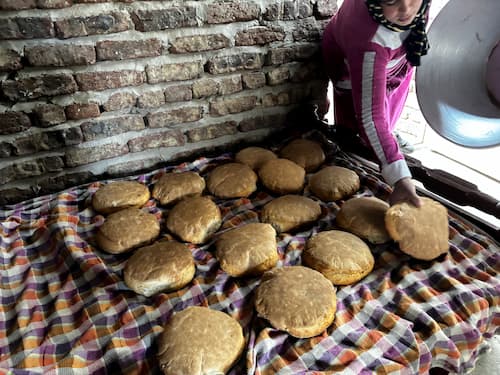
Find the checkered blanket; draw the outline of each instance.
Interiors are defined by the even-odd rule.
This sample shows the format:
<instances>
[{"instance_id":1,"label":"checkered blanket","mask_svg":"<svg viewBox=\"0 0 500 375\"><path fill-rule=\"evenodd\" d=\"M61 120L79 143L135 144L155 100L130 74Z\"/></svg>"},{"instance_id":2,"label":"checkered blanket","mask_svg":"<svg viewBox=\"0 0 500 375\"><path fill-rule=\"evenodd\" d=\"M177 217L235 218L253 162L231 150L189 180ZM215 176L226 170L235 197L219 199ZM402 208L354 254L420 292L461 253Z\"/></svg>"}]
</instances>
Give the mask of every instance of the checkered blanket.
<instances>
[{"instance_id":1,"label":"checkered blanket","mask_svg":"<svg viewBox=\"0 0 500 375\"><path fill-rule=\"evenodd\" d=\"M215 238L203 246L190 246L197 268L195 278L187 287L172 293L161 293L149 298L134 293L123 281L123 268L130 254L112 255L101 251L92 239L105 218L92 209L91 198L98 188L109 181L100 181L2 208L0 215L0 373L29 374L159 374L156 342L165 324L174 313L192 305L199 305L226 312L240 322L246 339L246 350L229 374L314 374L340 372L344 374L390 373L407 374L427 373L431 367L439 366L449 371L463 373L473 368L479 353L486 348L485 340L500 330L500 250L493 240L450 212L449 217L449 253L431 262L416 261L403 254L393 242L371 247L376 260L374 271L360 282L337 289L337 311L334 323L321 335L307 339L298 339L275 329L256 315L253 305L253 297L260 278L232 278L222 271L213 254ZM321 203L323 214L320 220L307 230L296 233L281 233L278 238L279 266L300 264L302 251L308 238L317 232L335 228L335 215L342 203ZM249 222L257 222L262 206L275 197L261 189L248 198L215 200L222 212L223 224L219 232ZM357 195L373 195L386 200L389 190L376 172L340 151L328 162L355 170L361 178L362 187ZM213 158L203 158L126 179L140 181L151 188L164 172L192 170L206 176L212 168L231 159L234 155L227 153ZM167 210L151 198L143 209L156 215L163 227ZM163 228L162 238L170 235Z\"/></svg>"}]
</instances>

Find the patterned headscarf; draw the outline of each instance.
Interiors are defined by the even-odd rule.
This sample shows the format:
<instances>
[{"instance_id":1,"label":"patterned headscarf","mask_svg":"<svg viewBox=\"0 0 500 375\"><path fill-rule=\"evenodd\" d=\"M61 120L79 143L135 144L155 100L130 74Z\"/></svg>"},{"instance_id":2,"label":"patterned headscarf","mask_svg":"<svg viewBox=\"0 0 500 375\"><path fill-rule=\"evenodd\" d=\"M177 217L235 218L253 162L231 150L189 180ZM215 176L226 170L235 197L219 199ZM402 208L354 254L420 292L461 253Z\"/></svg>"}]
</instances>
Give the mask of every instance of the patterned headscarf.
<instances>
[{"instance_id":1,"label":"patterned headscarf","mask_svg":"<svg viewBox=\"0 0 500 375\"><path fill-rule=\"evenodd\" d=\"M407 30L411 30L410 33L403 43L406 50L406 57L410 64L414 66L420 66L420 57L426 54L429 48L429 45L426 33L426 14L431 0L423 0L422 5L411 24L406 26L398 25L389 21L384 17L382 8L380 4L380 0L365 0L369 13L376 22L393 31L400 32Z\"/></svg>"}]
</instances>

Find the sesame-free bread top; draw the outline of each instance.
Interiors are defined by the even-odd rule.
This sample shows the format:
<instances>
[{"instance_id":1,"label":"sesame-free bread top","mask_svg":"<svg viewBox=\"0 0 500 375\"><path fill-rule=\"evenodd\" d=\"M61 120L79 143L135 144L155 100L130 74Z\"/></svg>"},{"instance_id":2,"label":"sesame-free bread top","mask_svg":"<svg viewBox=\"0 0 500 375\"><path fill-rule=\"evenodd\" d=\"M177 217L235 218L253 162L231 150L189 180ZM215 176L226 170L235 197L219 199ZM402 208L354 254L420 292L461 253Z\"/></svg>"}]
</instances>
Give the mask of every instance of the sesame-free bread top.
<instances>
[{"instance_id":1,"label":"sesame-free bread top","mask_svg":"<svg viewBox=\"0 0 500 375\"><path fill-rule=\"evenodd\" d=\"M258 171L263 164L267 161L272 159L276 159L278 156L272 151L261 147L251 146L252 147L247 147L237 152L235 156L235 161L241 163L246 164L255 171Z\"/></svg>"},{"instance_id":2,"label":"sesame-free bread top","mask_svg":"<svg viewBox=\"0 0 500 375\"><path fill-rule=\"evenodd\" d=\"M385 215L385 224L390 237L399 244L400 250L416 259L425 260L431 260L448 251L449 226L447 208L440 203L430 198L424 197L420 197L422 205L418 207L406 202L399 203L395 204L388 209Z\"/></svg>"},{"instance_id":3,"label":"sesame-free bread top","mask_svg":"<svg viewBox=\"0 0 500 375\"><path fill-rule=\"evenodd\" d=\"M159 292L167 292L176 290L181 288L188 284L193 278L195 273L195 266L193 256L187 245L176 241L159 241L151 245L139 248L133 254L127 261L124 271L124 280L127 286L139 294L149 297Z\"/></svg>"},{"instance_id":4,"label":"sesame-free bread top","mask_svg":"<svg viewBox=\"0 0 500 375\"><path fill-rule=\"evenodd\" d=\"M272 192L278 194L289 194L300 193L304 186L306 173L303 167L302 167L290 160L282 158L278 158L269 160L262 165L258 172L259 177L263 185Z\"/></svg>"},{"instance_id":5,"label":"sesame-free bread top","mask_svg":"<svg viewBox=\"0 0 500 375\"><path fill-rule=\"evenodd\" d=\"M300 138L291 141L280 150L279 157L288 159L294 162L304 168L307 173L312 172L318 169L321 164L325 161L325 155L321 145L317 142L307 139Z\"/></svg>"},{"instance_id":6,"label":"sesame-free bread top","mask_svg":"<svg viewBox=\"0 0 500 375\"><path fill-rule=\"evenodd\" d=\"M133 207L140 208L150 199L150 192L148 187L141 183L136 181L114 181L100 187L95 193L92 198L92 206L98 213L109 214L127 208Z\"/></svg>"},{"instance_id":7,"label":"sesame-free bread top","mask_svg":"<svg viewBox=\"0 0 500 375\"><path fill-rule=\"evenodd\" d=\"M166 225L169 231L180 238L183 241L195 244L201 244L206 242L214 232L218 230L221 224L221 214L220 210L210 197L204 196L198 196L194 197L188 197L183 199L173 206L169 212L166 221Z\"/></svg>"},{"instance_id":8,"label":"sesame-free bread top","mask_svg":"<svg viewBox=\"0 0 500 375\"><path fill-rule=\"evenodd\" d=\"M288 195L281 196L265 204L261 212L261 222L268 223L274 227L278 233L299 229L318 220L322 213L320 204L316 201L307 197L299 195L290 194Z\"/></svg>"},{"instance_id":9,"label":"sesame-free bread top","mask_svg":"<svg viewBox=\"0 0 500 375\"><path fill-rule=\"evenodd\" d=\"M330 281L319 272L310 268L302 266L288 266L273 269L264 273L257 288L255 298L255 308L259 316L267 320L276 329L285 331L294 337L306 338L318 335L331 325L335 318L336 306L336 290Z\"/></svg>"},{"instance_id":10,"label":"sesame-free bread top","mask_svg":"<svg viewBox=\"0 0 500 375\"><path fill-rule=\"evenodd\" d=\"M360 237L374 244L380 244L391 240L385 226L385 214L390 205L384 201L375 197L354 197L345 201L342 205L336 216L336 222L339 227Z\"/></svg>"},{"instance_id":11,"label":"sesame-free bread top","mask_svg":"<svg viewBox=\"0 0 500 375\"><path fill-rule=\"evenodd\" d=\"M160 369L165 375L178 375L225 374L234 364L243 352L245 341L240 323L226 313L205 307L191 306L173 315L165 325L163 330L158 339L158 351L157 355Z\"/></svg>"},{"instance_id":12,"label":"sesame-free bread top","mask_svg":"<svg viewBox=\"0 0 500 375\"><path fill-rule=\"evenodd\" d=\"M195 172L191 171L184 172L172 172L164 174L155 184L152 192L152 196L159 201L161 205L165 205L174 204L184 197L201 195L206 186L205 179Z\"/></svg>"},{"instance_id":13,"label":"sesame-free bread top","mask_svg":"<svg viewBox=\"0 0 500 375\"><path fill-rule=\"evenodd\" d=\"M249 223L227 231L220 235L216 242L216 256L220 263L220 267L231 276L238 277L253 275L259 275L275 266L279 260L278 255L275 229L270 224L264 223Z\"/></svg>"},{"instance_id":14,"label":"sesame-free bread top","mask_svg":"<svg viewBox=\"0 0 500 375\"><path fill-rule=\"evenodd\" d=\"M257 189L257 175L248 165L240 163L226 163L218 166L211 171L207 179L207 185L208 191L216 197L228 199L230 198L247 197Z\"/></svg>"},{"instance_id":15,"label":"sesame-free bread top","mask_svg":"<svg viewBox=\"0 0 500 375\"><path fill-rule=\"evenodd\" d=\"M310 191L317 197L323 201L335 201L352 196L360 187L360 180L358 175L352 170L338 166L329 166L319 170L310 177L308 184Z\"/></svg>"},{"instance_id":16,"label":"sesame-free bread top","mask_svg":"<svg viewBox=\"0 0 500 375\"><path fill-rule=\"evenodd\" d=\"M98 229L95 238L98 246L106 252L114 254L123 253L148 244L152 242L159 236L160 230L160 225L158 220L154 214L148 213L136 208L127 208L111 214L107 216L104 222Z\"/></svg>"},{"instance_id":17,"label":"sesame-free bread top","mask_svg":"<svg viewBox=\"0 0 500 375\"><path fill-rule=\"evenodd\" d=\"M367 244L357 236L348 232L336 230L328 230L316 234L307 240L306 246L302 254L302 260L304 264L320 272L331 281L334 285L346 285L354 283L360 280L371 272L374 266L374 258Z\"/></svg>"}]
</instances>

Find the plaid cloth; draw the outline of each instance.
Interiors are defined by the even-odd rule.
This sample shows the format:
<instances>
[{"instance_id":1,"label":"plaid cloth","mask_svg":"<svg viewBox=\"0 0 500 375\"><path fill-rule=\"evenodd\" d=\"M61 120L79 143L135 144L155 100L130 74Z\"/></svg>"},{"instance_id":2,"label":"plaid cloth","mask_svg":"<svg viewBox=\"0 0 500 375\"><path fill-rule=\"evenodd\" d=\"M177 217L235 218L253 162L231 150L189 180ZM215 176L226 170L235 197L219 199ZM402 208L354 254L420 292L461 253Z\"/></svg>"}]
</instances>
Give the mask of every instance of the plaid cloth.
<instances>
[{"instance_id":1,"label":"plaid cloth","mask_svg":"<svg viewBox=\"0 0 500 375\"><path fill-rule=\"evenodd\" d=\"M247 343L245 351L229 374L317 374L322 373L363 374L374 373L423 374L436 365L450 371L462 373L472 369L479 353L487 347L485 340L499 331L500 259L499 247L493 240L450 212L449 253L431 262L416 261L403 254L393 242L372 247L376 262L373 272L357 284L337 288L337 311L334 323L321 335L307 339L298 339L275 329L255 314L252 298L260 278L232 278L222 271L213 254L215 240L220 233L244 223L257 222L262 206L275 197L261 189L248 198L215 201L222 211L223 221L221 229L210 242L202 246L190 246L197 268L195 278L187 287L172 293L161 293L149 298L134 293L123 281L123 268L130 254L110 255L96 247L92 237L105 218L92 209L91 197L108 180L77 187L3 208L0 213L0 373L19 374L159 374L156 340L172 314L189 306L198 305L225 312L238 320L243 328ZM321 203L323 217L309 229L298 233L283 233L278 236L279 266L300 264L302 251L308 238L317 232L334 228L335 215L342 203ZM328 162L355 170L361 178L362 186L357 195L372 195L385 199L390 190L377 173L339 150ZM203 158L126 179L139 181L151 187L165 172L195 170L206 177L212 168L231 159L234 155L228 153L212 158ZM143 209L156 215L162 226L162 237L167 237L164 220L168 210L151 198Z\"/></svg>"}]
</instances>

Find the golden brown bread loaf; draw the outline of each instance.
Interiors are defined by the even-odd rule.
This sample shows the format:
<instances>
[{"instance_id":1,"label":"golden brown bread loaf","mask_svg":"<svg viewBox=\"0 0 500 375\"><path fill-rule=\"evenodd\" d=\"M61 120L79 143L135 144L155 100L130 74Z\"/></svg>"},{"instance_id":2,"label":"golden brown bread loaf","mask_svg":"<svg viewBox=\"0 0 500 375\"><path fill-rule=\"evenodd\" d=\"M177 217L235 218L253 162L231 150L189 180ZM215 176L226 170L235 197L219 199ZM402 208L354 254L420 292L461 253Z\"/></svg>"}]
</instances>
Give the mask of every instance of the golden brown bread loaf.
<instances>
[{"instance_id":1,"label":"golden brown bread loaf","mask_svg":"<svg viewBox=\"0 0 500 375\"><path fill-rule=\"evenodd\" d=\"M281 149L279 154L281 158L285 158L294 162L305 169L306 172L312 172L318 169L321 164L325 161L325 154L320 144L314 141L300 138L293 140Z\"/></svg>"},{"instance_id":2,"label":"golden brown bread loaf","mask_svg":"<svg viewBox=\"0 0 500 375\"><path fill-rule=\"evenodd\" d=\"M225 374L233 365L243 352L245 341L240 323L226 313L205 307L193 306L174 314L166 324L158 340L158 357L160 370L166 375L178 375Z\"/></svg>"},{"instance_id":3,"label":"golden brown bread loaf","mask_svg":"<svg viewBox=\"0 0 500 375\"><path fill-rule=\"evenodd\" d=\"M207 187L210 193L217 197L225 199L243 197L247 197L257 189L257 175L248 165L240 163L227 163L216 167L215 169L211 171L207 179Z\"/></svg>"},{"instance_id":4,"label":"golden brown bread loaf","mask_svg":"<svg viewBox=\"0 0 500 375\"><path fill-rule=\"evenodd\" d=\"M421 260L431 260L448 251L449 247L449 230L448 215L446 207L431 198L424 197L420 197L422 204L420 208L408 203L398 203L390 207L385 214L385 223L391 238L398 243L401 250L412 257Z\"/></svg>"},{"instance_id":5,"label":"golden brown bread loaf","mask_svg":"<svg viewBox=\"0 0 500 375\"><path fill-rule=\"evenodd\" d=\"M276 232L270 224L262 223L250 223L235 228L223 233L216 241L216 256L220 263L221 268L227 273L233 277L237 277L258 275L274 267L279 260L278 256L276 238Z\"/></svg>"},{"instance_id":6,"label":"golden brown bread loaf","mask_svg":"<svg viewBox=\"0 0 500 375\"><path fill-rule=\"evenodd\" d=\"M198 173L191 171L185 172L175 172L167 173L158 180L153 187L152 196L159 201L161 205L175 204L181 199L185 197L201 195L205 187L205 180Z\"/></svg>"},{"instance_id":7,"label":"golden brown bread loaf","mask_svg":"<svg viewBox=\"0 0 500 375\"><path fill-rule=\"evenodd\" d=\"M293 195L289 195L281 196L265 204L261 212L261 222L268 223L274 227L278 233L290 231L297 229L314 222L318 220L321 215L321 207L318 202L310 198L298 195Z\"/></svg>"},{"instance_id":8,"label":"golden brown bread loaf","mask_svg":"<svg viewBox=\"0 0 500 375\"><path fill-rule=\"evenodd\" d=\"M336 201L353 195L360 187L360 180L358 175L352 170L338 166L329 166L319 170L310 177L308 185L311 192L317 197L323 201Z\"/></svg>"},{"instance_id":9,"label":"golden brown bread loaf","mask_svg":"<svg viewBox=\"0 0 500 375\"><path fill-rule=\"evenodd\" d=\"M139 294L149 297L159 292L170 292L181 288L188 284L193 278L195 274L195 266L193 257L187 245L174 241L160 241L148 246L137 249L127 262L124 271L124 280L127 286Z\"/></svg>"},{"instance_id":10,"label":"golden brown bread loaf","mask_svg":"<svg viewBox=\"0 0 500 375\"><path fill-rule=\"evenodd\" d=\"M197 197L188 197L183 199L175 205L173 207L168 214L166 224L168 230L177 236L183 241L195 244L200 244L204 243L209 239L211 235L219 229L222 220L220 210L216 204L208 196L201 196Z\"/></svg>"},{"instance_id":11,"label":"golden brown bread loaf","mask_svg":"<svg viewBox=\"0 0 500 375\"><path fill-rule=\"evenodd\" d=\"M299 266L290 266L286 267L276 268L266 272L262 277L256 291L255 302L255 307L259 316L269 321L274 328L288 332L292 336L300 338L306 338L318 335L331 325L335 318L336 306L336 291L332 283L319 272L307 267Z\"/></svg>"},{"instance_id":12,"label":"golden brown bread loaf","mask_svg":"<svg viewBox=\"0 0 500 375\"><path fill-rule=\"evenodd\" d=\"M356 197L351 198L344 202L336 216L336 222L339 227L360 237L374 244L380 244L389 241L390 237L385 226L385 214L390 205L375 197Z\"/></svg>"},{"instance_id":13,"label":"golden brown bread loaf","mask_svg":"<svg viewBox=\"0 0 500 375\"><path fill-rule=\"evenodd\" d=\"M290 160L282 158L267 160L258 171L258 174L263 185L272 192L278 194L292 194L301 192L304 186L305 180L305 171L302 167Z\"/></svg>"},{"instance_id":14,"label":"golden brown bread loaf","mask_svg":"<svg viewBox=\"0 0 500 375\"><path fill-rule=\"evenodd\" d=\"M116 254L126 252L138 247L146 245L152 242L159 236L160 230L160 225L155 215L143 211L137 208L128 208L111 214L106 218L103 224L99 227L95 237L98 246L103 250L109 253Z\"/></svg>"},{"instance_id":15,"label":"golden brown bread loaf","mask_svg":"<svg viewBox=\"0 0 500 375\"><path fill-rule=\"evenodd\" d=\"M302 260L304 264L320 272L335 285L346 285L354 283L360 280L370 273L374 266L374 258L367 244L357 236L348 232L335 230L320 232L310 238L307 242L302 255Z\"/></svg>"},{"instance_id":16,"label":"golden brown bread loaf","mask_svg":"<svg viewBox=\"0 0 500 375\"><path fill-rule=\"evenodd\" d=\"M136 181L114 181L116 182L111 182L99 188L92 197L92 207L98 212L105 214L109 214L127 208L133 207L140 208L150 199L150 192L148 187L141 183Z\"/></svg>"},{"instance_id":17,"label":"golden brown bread loaf","mask_svg":"<svg viewBox=\"0 0 500 375\"><path fill-rule=\"evenodd\" d=\"M241 150L235 155L235 161L241 163L246 164L255 171L258 171L260 168L266 161L277 158L276 154L270 150L260 147L251 146L253 147L248 147Z\"/></svg>"}]
</instances>

